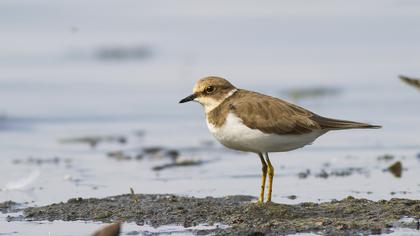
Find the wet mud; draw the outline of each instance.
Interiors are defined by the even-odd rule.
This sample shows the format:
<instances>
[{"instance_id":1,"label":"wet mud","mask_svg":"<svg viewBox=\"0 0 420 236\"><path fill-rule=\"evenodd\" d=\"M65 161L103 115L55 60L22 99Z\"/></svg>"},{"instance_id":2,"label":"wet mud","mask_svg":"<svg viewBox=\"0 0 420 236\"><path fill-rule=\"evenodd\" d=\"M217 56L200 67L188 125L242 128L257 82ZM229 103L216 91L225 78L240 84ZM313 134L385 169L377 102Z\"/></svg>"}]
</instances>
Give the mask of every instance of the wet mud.
<instances>
[{"instance_id":1,"label":"wet mud","mask_svg":"<svg viewBox=\"0 0 420 236\"><path fill-rule=\"evenodd\" d=\"M298 178L303 179L305 179L312 175L318 178L326 179L332 177L345 177L350 176L356 174L362 175L366 175L370 172L367 169L358 167L346 167L348 168L334 169L325 169L323 168L319 171L315 173L309 169L306 170L298 173Z\"/></svg>"},{"instance_id":2,"label":"wet mud","mask_svg":"<svg viewBox=\"0 0 420 236\"><path fill-rule=\"evenodd\" d=\"M16 211L16 210L19 205L18 203L11 201L7 201L5 202L1 202L0 205L0 212L4 214L4 213L8 213Z\"/></svg>"},{"instance_id":3,"label":"wet mud","mask_svg":"<svg viewBox=\"0 0 420 236\"><path fill-rule=\"evenodd\" d=\"M360 234L365 235L392 232L393 227L407 227L417 229L420 216L420 200L397 199L374 201L349 197L324 203L303 203L295 205L280 204L274 203L260 204L256 203L254 198L249 196L231 196L220 198L209 197L205 198L186 197L173 195L132 194L128 194L100 199L92 198L88 199L76 198L68 200L68 202L39 207L32 207L24 209L24 219L32 221L52 220L61 220L70 221L83 220L107 222L134 222L140 225L148 224L155 227L173 224L181 225L187 228L201 224L213 225L219 223L230 226L226 228L218 228L196 232L196 234L207 234L211 233L219 235L233 234L238 235L269 235L290 234L302 232L312 232L327 235L339 235ZM411 218L414 220L401 224L397 223L403 218Z\"/></svg>"},{"instance_id":4,"label":"wet mud","mask_svg":"<svg viewBox=\"0 0 420 236\"><path fill-rule=\"evenodd\" d=\"M173 168L182 167L190 167L199 166L211 162L206 160L186 158L182 156L179 150L155 146L157 147L146 147L141 150L132 151L128 151L120 150L108 152L106 155L110 158L120 161L128 161L135 160L140 161L144 159L155 160L166 160L167 163L156 165L152 167L152 171L160 171Z\"/></svg>"},{"instance_id":5,"label":"wet mud","mask_svg":"<svg viewBox=\"0 0 420 236\"><path fill-rule=\"evenodd\" d=\"M61 139L60 138L59 143L66 144L71 144L78 143L87 144L93 148L97 147L99 143L115 143L126 144L128 139L124 136L108 135L110 136L91 136L72 138Z\"/></svg>"}]
</instances>

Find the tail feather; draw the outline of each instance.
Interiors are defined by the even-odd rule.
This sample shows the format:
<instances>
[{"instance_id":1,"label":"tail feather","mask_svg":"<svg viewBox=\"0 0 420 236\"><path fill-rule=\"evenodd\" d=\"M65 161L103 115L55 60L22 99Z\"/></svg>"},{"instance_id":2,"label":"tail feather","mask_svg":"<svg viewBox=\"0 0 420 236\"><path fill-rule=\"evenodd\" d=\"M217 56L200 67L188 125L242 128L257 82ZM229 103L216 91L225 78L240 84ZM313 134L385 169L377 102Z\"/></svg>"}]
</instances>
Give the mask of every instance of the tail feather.
<instances>
[{"instance_id":1,"label":"tail feather","mask_svg":"<svg viewBox=\"0 0 420 236\"><path fill-rule=\"evenodd\" d=\"M323 129L335 130L346 129L375 129L382 128L382 126L377 125L373 125L365 123L355 122L351 121L328 118L316 115L312 118L312 119L318 123L321 127Z\"/></svg>"}]
</instances>

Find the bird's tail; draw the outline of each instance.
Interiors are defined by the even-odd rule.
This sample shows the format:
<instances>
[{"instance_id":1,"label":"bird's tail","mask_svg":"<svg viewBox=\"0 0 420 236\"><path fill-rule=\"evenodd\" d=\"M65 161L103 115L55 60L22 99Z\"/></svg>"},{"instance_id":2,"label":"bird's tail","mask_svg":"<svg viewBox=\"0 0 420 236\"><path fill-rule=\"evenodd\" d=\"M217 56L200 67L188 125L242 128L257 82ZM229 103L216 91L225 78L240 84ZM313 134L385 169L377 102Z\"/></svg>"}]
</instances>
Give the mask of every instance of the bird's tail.
<instances>
[{"instance_id":1,"label":"bird's tail","mask_svg":"<svg viewBox=\"0 0 420 236\"><path fill-rule=\"evenodd\" d=\"M344 120L333 119L315 115L312 119L318 123L321 127L321 128L331 130L352 129L375 129L382 128L382 126L378 125L373 125L365 123L356 122Z\"/></svg>"}]
</instances>

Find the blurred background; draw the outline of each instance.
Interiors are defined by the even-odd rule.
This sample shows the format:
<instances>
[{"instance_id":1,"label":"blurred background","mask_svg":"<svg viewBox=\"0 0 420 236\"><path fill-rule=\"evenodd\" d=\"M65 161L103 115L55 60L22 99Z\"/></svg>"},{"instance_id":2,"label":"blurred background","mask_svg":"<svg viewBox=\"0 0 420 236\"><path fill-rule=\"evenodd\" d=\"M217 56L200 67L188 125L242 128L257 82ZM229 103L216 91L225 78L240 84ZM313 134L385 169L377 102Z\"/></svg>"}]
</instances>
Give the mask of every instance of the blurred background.
<instances>
[{"instance_id":1,"label":"blurred background","mask_svg":"<svg viewBox=\"0 0 420 236\"><path fill-rule=\"evenodd\" d=\"M170 1L107 1L1 0L0 8L0 202L10 200L36 205L62 201L75 197L100 197L128 193L131 186L138 193L174 193L192 196L222 196L236 194L258 195L261 164L255 155L230 151L217 144L207 130L202 109L198 104L177 104L180 99L190 94L195 81L204 76L213 75L225 77L238 87L265 93L291 101L322 115L384 125L382 130L361 130L334 132L321 137L314 145L293 152L272 154L276 174L273 198L277 202L325 201L350 195L375 199L398 197L417 198L420 194L420 93L399 80L398 75L420 76L420 2L413 0L350 1L194 1L190 0ZM399 161L402 165L402 177L396 177L387 171L388 166Z\"/></svg>"}]
</instances>

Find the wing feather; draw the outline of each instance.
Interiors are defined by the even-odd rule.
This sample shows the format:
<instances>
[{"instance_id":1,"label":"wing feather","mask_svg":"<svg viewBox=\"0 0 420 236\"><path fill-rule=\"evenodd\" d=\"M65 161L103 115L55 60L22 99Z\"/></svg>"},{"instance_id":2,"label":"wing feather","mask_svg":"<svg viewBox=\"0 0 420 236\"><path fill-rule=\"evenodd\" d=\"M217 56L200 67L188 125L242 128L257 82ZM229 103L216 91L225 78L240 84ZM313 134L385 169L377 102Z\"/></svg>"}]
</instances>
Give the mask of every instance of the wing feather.
<instances>
[{"instance_id":1,"label":"wing feather","mask_svg":"<svg viewBox=\"0 0 420 236\"><path fill-rule=\"evenodd\" d=\"M262 94L240 89L207 115L207 120L217 127L222 126L229 112L232 112L241 119L246 126L252 129L258 129L265 133L277 134L281 135L290 134L302 134L309 133L315 130L320 130L324 131L335 130L361 128L380 128L381 126L372 125L368 124L344 120L333 119L320 116L312 112L301 107L280 99Z\"/></svg>"},{"instance_id":2,"label":"wing feather","mask_svg":"<svg viewBox=\"0 0 420 236\"><path fill-rule=\"evenodd\" d=\"M258 129L265 133L286 134L299 134L308 133L314 130L321 129L320 125L315 121L311 119L313 113L301 107L292 104L277 98L249 91L242 90L236 95L239 99L232 100L230 106L232 111L242 120L244 124L253 129ZM240 98L246 96L246 99Z\"/></svg>"}]
</instances>

